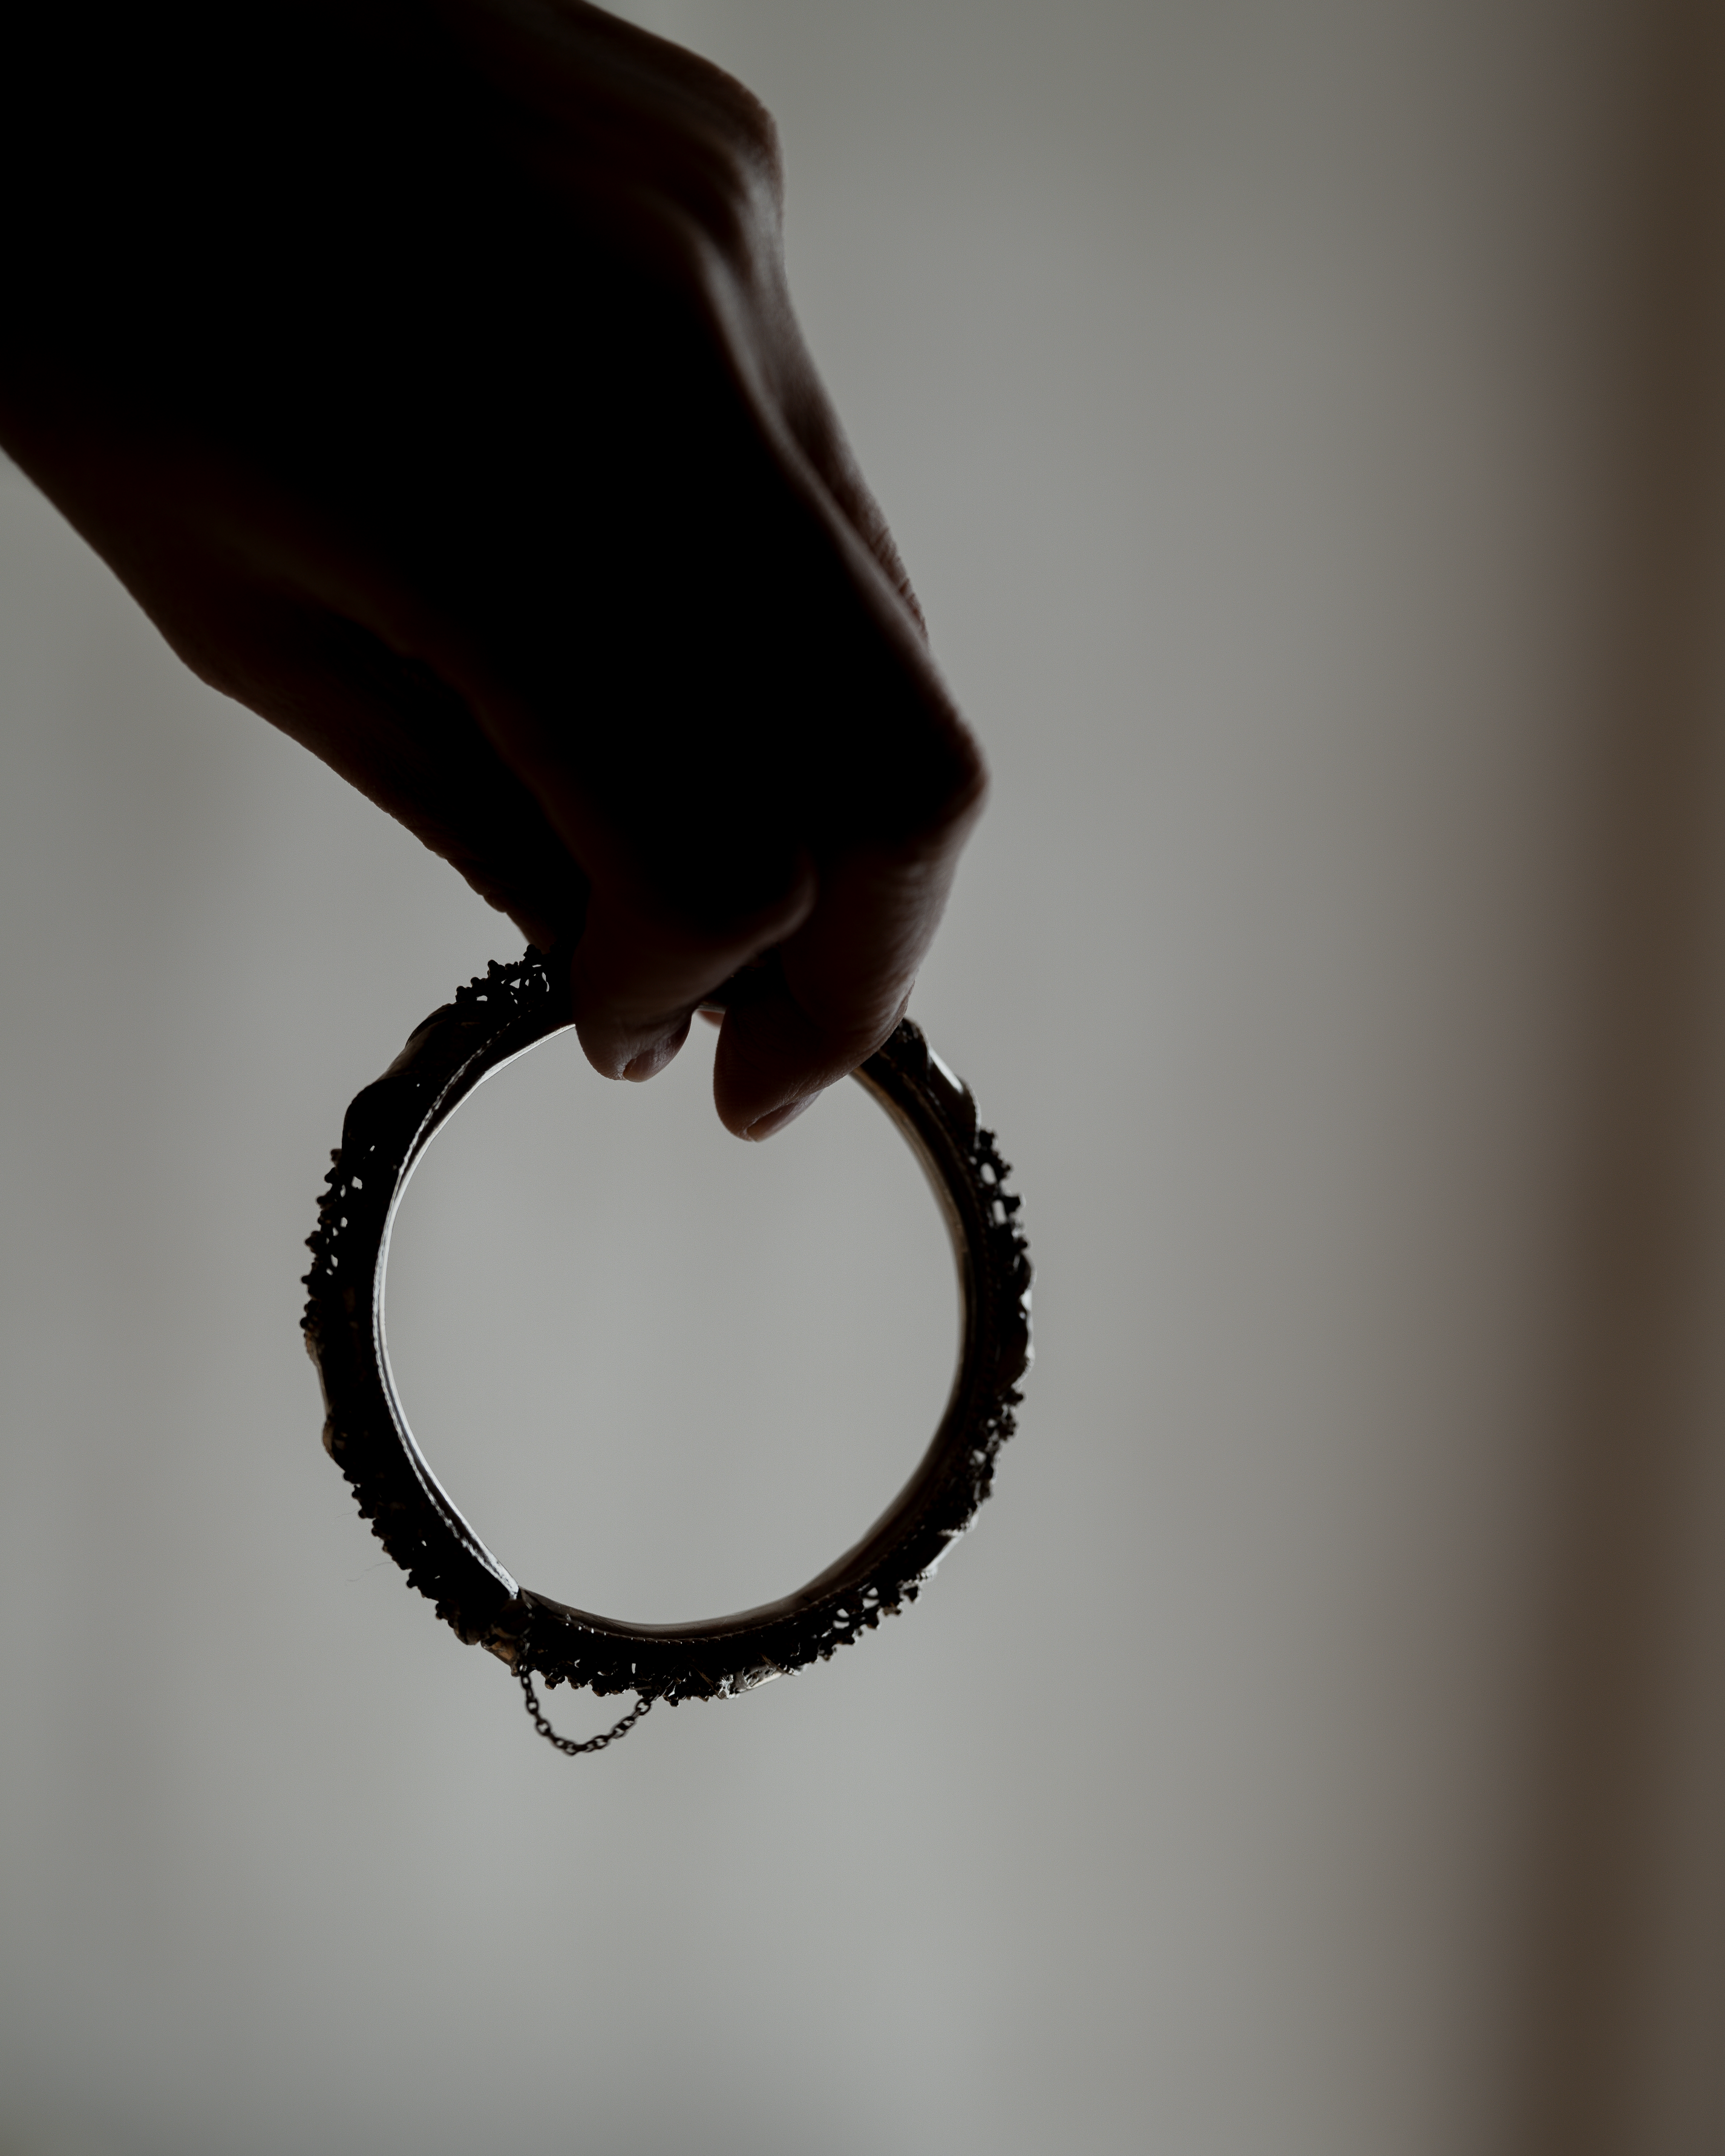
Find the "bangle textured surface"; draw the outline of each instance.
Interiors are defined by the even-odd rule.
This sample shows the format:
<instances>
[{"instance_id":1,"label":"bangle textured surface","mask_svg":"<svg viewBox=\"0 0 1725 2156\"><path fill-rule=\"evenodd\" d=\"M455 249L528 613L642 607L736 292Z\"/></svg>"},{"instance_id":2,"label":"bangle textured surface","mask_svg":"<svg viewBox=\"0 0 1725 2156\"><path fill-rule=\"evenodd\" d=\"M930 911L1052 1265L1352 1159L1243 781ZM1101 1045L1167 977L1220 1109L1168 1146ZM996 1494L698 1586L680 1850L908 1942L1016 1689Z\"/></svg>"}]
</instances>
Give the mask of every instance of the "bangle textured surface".
<instances>
[{"instance_id":1,"label":"bangle textured surface","mask_svg":"<svg viewBox=\"0 0 1725 2156\"><path fill-rule=\"evenodd\" d=\"M351 1103L321 1203L303 1325L326 1400L325 1442L387 1552L464 1640L489 1648L517 1672L605 1694L635 1690L646 1702L730 1696L830 1654L909 1602L988 1495L998 1449L1014 1428L1018 1383L1030 1361L1028 1250L993 1133L978 1127L974 1101L907 1019L855 1075L900 1126L940 1199L953 1243L961 1286L962 1342L952 1393L929 1448L902 1490L860 1542L802 1589L768 1604L700 1623L665 1626L618 1623L521 1588L468 1524L420 1453L400 1410L382 1342L382 1293L391 1224L408 1174L438 1128L480 1081L571 1020L563 968L530 950L524 960L491 968L419 1025L391 1067Z\"/></svg>"}]
</instances>

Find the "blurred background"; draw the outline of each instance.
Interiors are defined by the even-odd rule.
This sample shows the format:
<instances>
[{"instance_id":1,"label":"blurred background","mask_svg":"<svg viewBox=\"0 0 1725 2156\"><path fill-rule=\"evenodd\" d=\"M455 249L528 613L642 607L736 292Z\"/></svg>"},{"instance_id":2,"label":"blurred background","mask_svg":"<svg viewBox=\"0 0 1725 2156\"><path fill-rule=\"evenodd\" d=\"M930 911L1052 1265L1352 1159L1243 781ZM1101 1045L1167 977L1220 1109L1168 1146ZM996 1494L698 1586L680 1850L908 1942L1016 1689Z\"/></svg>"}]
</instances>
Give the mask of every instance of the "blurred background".
<instances>
[{"instance_id":1,"label":"blurred background","mask_svg":"<svg viewBox=\"0 0 1725 2156\"><path fill-rule=\"evenodd\" d=\"M1725 782L1720 752L1720 91L1707 10L1654 0L652 0L631 12L757 88L784 135L793 290L994 769L996 792L913 1009L1003 1135L1038 1260L1039 1365L992 1504L915 1610L829 1665L734 1702L661 1712L605 1757L566 1762L535 1739L504 1671L457 1642L382 1557L319 1445L320 1404L297 1332L303 1238L347 1098L511 932L310 757L185 675L106 572L16 474L0 475L0 2149L7 2156L1717 2156L1725 2132ZM653 1087L609 1089L558 1042L490 1086L437 1143L403 1209L388 1314L402 1391L433 1461L518 1578L615 1614L672 1619L785 1590L859 1532L920 1450L951 1368L954 1293L934 1209L907 1155L857 1088L757 1152L719 1131L701 1040ZM561 1691L558 1725L583 1735L610 1715Z\"/></svg>"}]
</instances>

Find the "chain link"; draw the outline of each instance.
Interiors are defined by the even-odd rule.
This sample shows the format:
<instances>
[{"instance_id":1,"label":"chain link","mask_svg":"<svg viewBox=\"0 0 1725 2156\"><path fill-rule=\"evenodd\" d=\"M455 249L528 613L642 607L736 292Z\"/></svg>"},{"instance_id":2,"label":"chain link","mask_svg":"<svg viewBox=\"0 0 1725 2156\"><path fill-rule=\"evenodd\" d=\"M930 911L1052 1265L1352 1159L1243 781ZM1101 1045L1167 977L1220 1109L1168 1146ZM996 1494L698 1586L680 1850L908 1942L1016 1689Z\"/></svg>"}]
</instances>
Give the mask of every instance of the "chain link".
<instances>
[{"instance_id":1,"label":"chain link","mask_svg":"<svg viewBox=\"0 0 1725 2156\"><path fill-rule=\"evenodd\" d=\"M583 1742L560 1736L554 1731L545 1717L533 1685L531 1675L523 1664L516 1665L516 1674L522 1689L526 1707L539 1734L560 1752L570 1757L599 1752L624 1735L650 1711L654 1701L646 1696L639 1697L635 1707L611 1729Z\"/></svg>"}]
</instances>

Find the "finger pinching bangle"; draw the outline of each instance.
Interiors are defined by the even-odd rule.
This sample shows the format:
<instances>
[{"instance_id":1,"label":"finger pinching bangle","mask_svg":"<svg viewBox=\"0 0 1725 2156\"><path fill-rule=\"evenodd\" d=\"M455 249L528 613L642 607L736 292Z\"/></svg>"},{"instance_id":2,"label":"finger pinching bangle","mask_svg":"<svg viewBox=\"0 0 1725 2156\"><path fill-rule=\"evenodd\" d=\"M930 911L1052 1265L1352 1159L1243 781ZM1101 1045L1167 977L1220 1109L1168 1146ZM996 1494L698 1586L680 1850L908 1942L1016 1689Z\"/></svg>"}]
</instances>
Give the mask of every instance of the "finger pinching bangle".
<instances>
[{"instance_id":1,"label":"finger pinching bangle","mask_svg":"<svg viewBox=\"0 0 1725 2156\"><path fill-rule=\"evenodd\" d=\"M907 1019L855 1075L894 1120L926 1171L947 1220L961 1283L962 1343L952 1396L926 1454L896 1497L858 1543L798 1591L754 1609L694 1624L621 1624L521 1588L469 1525L421 1454L398 1405L384 1342L382 1299L392 1221L410 1173L437 1130L480 1082L572 1020L566 972L531 949L521 961L490 968L418 1026L389 1069L352 1101L321 1198L303 1327L326 1400L324 1440L387 1552L465 1642L486 1646L514 1670L539 1732L567 1753L599 1750L659 1702L732 1696L821 1659L909 1603L988 1496L998 1449L1014 1430L1019 1382L1030 1362L1029 1250L993 1134L978 1127L974 1100ZM613 1729L582 1744L553 1734L533 1689L534 1675L605 1695L634 1691L638 1705Z\"/></svg>"}]
</instances>

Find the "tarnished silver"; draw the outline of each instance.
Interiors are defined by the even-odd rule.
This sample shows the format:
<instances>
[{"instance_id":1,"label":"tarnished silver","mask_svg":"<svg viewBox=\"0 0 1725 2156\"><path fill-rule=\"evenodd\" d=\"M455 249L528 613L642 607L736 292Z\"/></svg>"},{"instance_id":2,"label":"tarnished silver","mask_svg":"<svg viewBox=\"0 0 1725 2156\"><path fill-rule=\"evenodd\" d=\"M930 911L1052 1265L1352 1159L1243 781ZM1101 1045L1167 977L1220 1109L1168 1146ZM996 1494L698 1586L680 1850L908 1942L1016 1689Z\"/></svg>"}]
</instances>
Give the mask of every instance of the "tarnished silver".
<instances>
[{"instance_id":1,"label":"tarnished silver","mask_svg":"<svg viewBox=\"0 0 1725 2156\"><path fill-rule=\"evenodd\" d=\"M974 1100L907 1019L855 1075L896 1123L927 1173L949 1225L960 1280L963 1337L952 1395L927 1453L897 1496L858 1543L796 1593L752 1609L688 1625L628 1625L566 1605L519 1586L468 1524L419 1451L398 1406L382 1337L382 1291L391 1223L410 1171L437 1129L478 1083L571 1020L564 973L531 949L521 962L491 968L424 1022L387 1071L352 1101L321 1202L303 1327L327 1404L324 1440L386 1550L464 1640L487 1647L516 1671L537 1727L563 1750L594 1749L624 1732L652 1702L735 1695L830 1654L911 1601L988 1494L998 1449L1014 1430L1019 1382L1030 1363L1029 1256L993 1134L978 1127ZM531 1689L532 1674L606 1694L636 1691L642 1705L606 1737L581 1747L551 1735Z\"/></svg>"}]
</instances>

